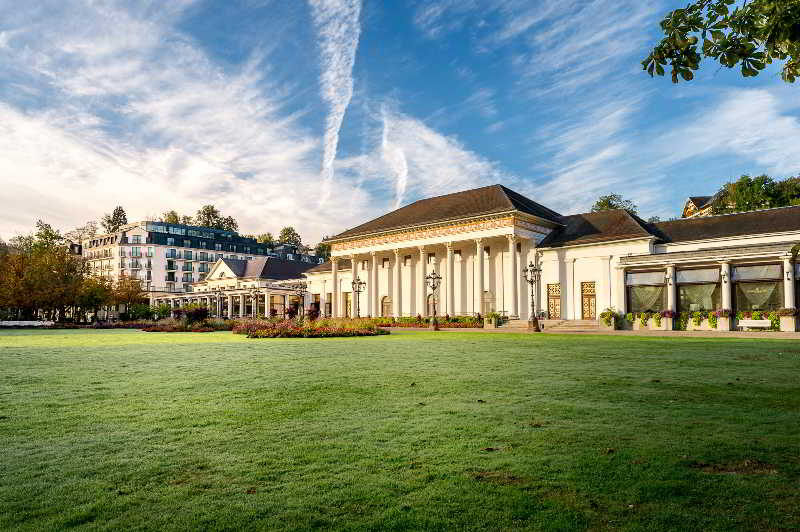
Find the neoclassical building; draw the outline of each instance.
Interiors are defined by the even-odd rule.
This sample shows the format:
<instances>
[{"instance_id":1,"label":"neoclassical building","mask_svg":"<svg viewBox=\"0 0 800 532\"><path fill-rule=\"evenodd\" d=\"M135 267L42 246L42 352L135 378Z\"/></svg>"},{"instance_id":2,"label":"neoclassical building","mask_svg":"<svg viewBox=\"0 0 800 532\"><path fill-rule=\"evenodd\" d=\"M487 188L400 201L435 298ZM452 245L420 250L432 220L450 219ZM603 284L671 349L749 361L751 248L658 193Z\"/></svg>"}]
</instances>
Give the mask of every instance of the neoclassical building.
<instances>
[{"instance_id":1,"label":"neoclassical building","mask_svg":"<svg viewBox=\"0 0 800 532\"><path fill-rule=\"evenodd\" d=\"M716 216L695 217L651 224L621 209L564 216L499 184L417 201L330 238L332 260L307 270L308 303L334 316L401 316L429 315L435 298L423 280L433 270L443 277L436 299L439 314L470 315L495 311L515 319L528 320L532 292L521 271L531 261L542 268L541 279L535 289L536 308L542 317L561 320L595 320L604 308L612 307L621 312L719 310L771 310L796 307L798 268L791 251L800 241L800 206ZM359 278L365 286L354 299L352 278Z\"/></svg>"}]
</instances>

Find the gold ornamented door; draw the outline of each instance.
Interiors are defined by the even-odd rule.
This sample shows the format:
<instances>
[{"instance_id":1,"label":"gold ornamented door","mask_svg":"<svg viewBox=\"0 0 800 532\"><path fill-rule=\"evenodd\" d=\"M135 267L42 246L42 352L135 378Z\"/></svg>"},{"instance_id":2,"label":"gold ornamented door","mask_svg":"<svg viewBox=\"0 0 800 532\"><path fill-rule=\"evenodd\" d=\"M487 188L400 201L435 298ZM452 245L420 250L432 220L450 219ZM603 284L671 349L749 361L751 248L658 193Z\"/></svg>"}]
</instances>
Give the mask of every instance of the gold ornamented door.
<instances>
[{"instance_id":1,"label":"gold ornamented door","mask_svg":"<svg viewBox=\"0 0 800 532\"><path fill-rule=\"evenodd\" d=\"M582 319L587 320L596 320L596 290L594 282L581 282L582 306Z\"/></svg>"},{"instance_id":2,"label":"gold ornamented door","mask_svg":"<svg viewBox=\"0 0 800 532\"><path fill-rule=\"evenodd\" d=\"M561 319L561 283L547 284L548 300L548 315L549 319Z\"/></svg>"}]
</instances>

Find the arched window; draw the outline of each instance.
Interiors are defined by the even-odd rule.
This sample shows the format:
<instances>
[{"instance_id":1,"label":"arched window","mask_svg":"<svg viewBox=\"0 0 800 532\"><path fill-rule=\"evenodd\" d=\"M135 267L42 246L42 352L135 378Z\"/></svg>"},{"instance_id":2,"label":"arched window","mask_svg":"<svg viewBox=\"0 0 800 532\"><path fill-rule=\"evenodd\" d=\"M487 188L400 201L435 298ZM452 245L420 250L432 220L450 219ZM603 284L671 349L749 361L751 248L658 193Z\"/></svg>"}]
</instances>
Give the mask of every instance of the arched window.
<instances>
[{"instance_id":1,"label":"arched window","mask_svg":"<svg viewBox=\"0 0 800 532\"><path fill-rule=\"evenodd\" d=\"M381 300L381 316L388 317L392 316L392 301L390 296L384 296Z\"/></svg>"}]
</instances>

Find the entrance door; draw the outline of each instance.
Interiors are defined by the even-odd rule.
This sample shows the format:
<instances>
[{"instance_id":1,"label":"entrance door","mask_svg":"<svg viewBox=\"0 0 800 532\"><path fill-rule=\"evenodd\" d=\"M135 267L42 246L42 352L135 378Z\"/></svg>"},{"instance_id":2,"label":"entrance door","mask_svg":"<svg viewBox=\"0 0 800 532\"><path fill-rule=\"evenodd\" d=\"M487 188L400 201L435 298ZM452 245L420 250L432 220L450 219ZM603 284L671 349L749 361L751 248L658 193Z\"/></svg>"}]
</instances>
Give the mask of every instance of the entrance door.
<instances>
[{"instance_id":1,"label":"entrance door","mask_svg":"<svg viewBox=\"0 0 800 532\"><path fill-rule=\"evenodd\" d=\"M561 319L561 287L559 283L547 284L548 298L548 315L549 319Z\"/></svg>"},{"instance_id":2,"label":"entrance door","mask_svg":"<svg viewBox=\"0 0 800 532\"><path fill-rule=\"evenodd\" d=\"M594 282L581 282L582 304L582 318L585 320L596 320L596 291Z\"/></svg>"}]
</instances>

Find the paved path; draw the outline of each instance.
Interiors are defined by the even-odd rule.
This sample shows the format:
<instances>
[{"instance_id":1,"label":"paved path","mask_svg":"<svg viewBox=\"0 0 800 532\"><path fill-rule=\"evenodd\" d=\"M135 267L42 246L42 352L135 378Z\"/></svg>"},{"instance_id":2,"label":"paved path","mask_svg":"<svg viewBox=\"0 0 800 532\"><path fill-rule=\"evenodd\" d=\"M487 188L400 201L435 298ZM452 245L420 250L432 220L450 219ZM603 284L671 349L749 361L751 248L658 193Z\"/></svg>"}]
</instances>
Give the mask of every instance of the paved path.
<instances>
[{"instance_id":1,"label":"paved path","mask_svg":"<svg viewBox=\"0 0 800 532\"><path fill-rule=\"evenodd\" d=\"M681 337L704 338L759 338L800 340L800 332L754 331L749 332L739 331L648 331L617 330L615 331L599 329L595 331L553 331L545 330L541 334L582 335L644 336L655 337ZM440 332L452 333L463 332L504 333L537 334L522 328L501 328L494 329L472 328L441 328ZM430 331L430 328L388 327L389 331L400 331L404 330L419 331Z\"/></svg>"}]
</instances>

